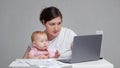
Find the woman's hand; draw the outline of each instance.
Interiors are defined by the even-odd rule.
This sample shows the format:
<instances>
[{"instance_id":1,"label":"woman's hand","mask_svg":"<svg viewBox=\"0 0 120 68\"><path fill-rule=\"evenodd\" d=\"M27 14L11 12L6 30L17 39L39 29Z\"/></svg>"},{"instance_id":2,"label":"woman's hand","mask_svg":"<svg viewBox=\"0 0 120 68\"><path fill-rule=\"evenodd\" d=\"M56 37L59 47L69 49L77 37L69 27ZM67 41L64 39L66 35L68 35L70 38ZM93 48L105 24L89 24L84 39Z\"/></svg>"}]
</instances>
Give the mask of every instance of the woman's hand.
<instances>
[{"instance_id":1,"label":"woman's hand","mask_svg":"<svg viewBox=\"0 0 120 68\"><path fill-rule=\"evenodd\" d=\"M54 58L58 58L60 56L60 52L57 50L56 49L55 56Z\"/></svg>"}]
</instances>

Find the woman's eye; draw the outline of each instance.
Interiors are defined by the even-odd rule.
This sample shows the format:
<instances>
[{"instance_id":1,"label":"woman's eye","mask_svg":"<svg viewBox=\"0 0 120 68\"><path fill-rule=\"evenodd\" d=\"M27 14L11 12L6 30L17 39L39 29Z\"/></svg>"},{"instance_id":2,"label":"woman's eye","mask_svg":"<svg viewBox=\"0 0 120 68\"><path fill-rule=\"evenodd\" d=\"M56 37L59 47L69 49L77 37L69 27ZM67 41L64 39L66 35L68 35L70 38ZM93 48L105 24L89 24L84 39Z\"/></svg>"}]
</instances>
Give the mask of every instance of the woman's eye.
<instances>
[{"instance_id":1,"label":"woman's eye","mask_svg":"<svg viewBox=\"0 0 120 68\"><path fill-rule=\"evenodd\" d=\"M53 26L55 24L53 23L49 25Z\"/></svg>"},{"instance_id":2,"label":"woman's eye","mask_svg":"<svg viewBox=\"0 0 120 68\"><path fill-rule=\"evenodd\" d=\"M48 24L51 26L52 26L56 25L53 23Z\"/></svg>"},{"instance_id":3,"label":"woman's eye","mask_svg":"<svg viewBox=\"0 0 120 68\"><path fill-rule=\"evenodd\" d=\"M61 25L61 22L59 22L58 25Z\"/></svg>"}]
</instances>

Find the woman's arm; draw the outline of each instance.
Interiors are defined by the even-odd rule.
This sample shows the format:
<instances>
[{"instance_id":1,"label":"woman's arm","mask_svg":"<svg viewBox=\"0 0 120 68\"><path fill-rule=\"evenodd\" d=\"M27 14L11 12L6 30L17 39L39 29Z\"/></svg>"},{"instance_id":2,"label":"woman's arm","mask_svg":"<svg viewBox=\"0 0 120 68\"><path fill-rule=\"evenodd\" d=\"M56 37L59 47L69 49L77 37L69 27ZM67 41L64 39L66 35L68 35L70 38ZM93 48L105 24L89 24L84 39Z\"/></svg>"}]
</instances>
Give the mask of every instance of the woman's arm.
<instances>
[{"instance_id":1,"label":"woman's arm","mask_svg":"<svg viewBox=\"0 0 120 68\"><path fill-rule=\"evenodd\" d=\"M23 59L28 59L29 57L28 56L31 48L32 47L28 46L25 53L23 57Z\"/></svg>"},{"instance_id":2,"label":"woman's arm","mask_svg":"<svg viewBox=\"0 0 120 68\"><path fill-rule=\"evenodd\" d=\"M70 47L71 48L67 50L62 53L62 57L60 58L67 59L71 59L72 52L73 44L74 43L71 43Z\"/></svg>"}]
</instances>

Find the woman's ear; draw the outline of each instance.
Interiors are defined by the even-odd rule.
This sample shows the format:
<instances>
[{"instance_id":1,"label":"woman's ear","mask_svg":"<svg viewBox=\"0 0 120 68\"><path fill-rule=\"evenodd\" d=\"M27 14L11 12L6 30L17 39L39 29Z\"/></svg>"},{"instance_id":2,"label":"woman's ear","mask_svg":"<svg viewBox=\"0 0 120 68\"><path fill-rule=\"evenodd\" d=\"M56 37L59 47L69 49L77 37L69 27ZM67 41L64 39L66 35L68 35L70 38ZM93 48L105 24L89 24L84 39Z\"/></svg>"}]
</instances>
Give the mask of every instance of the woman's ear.
<instances>
[{"instance_id":1,"label":"woman's ear","mask_svg":"<svg viewBox=\"0 0 120 68\"><path fill-rule=\"evenodd\" d=\"M45 25L45 21L43 20L42 19L42 24Z\"/></svg>"}]
</instances>

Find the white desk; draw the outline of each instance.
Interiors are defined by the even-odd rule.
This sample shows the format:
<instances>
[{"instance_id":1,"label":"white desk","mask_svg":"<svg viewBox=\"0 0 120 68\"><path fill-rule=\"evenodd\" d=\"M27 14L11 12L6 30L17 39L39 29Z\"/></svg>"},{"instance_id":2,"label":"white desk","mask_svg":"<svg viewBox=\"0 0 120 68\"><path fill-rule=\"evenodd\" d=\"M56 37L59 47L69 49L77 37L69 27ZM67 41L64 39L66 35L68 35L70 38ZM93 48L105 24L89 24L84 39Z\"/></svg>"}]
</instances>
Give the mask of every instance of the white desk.
<instances>
[{"instance_id":1,"label":"white desk","mask_svg":"<svg viewBox=\"0 0 120 68\"><path fill-rule=\"evenodd\" d=\"M108 61L104 59L101 59L97 61L84 62L82 63L77 63L65 65L64 65L59 68L113 68L115 66L109 62ZM24 64L16 64L16 61L14 61L8 66L11 68L38 68L40 67L26 65Z\"/></svg>"},{"instance_id":2,"label":"white desk","mask_svg":"<svg viewBox=\"0 0 120 68\"><path fill-rule=\"evenodd\" d=\"M86 62L73 64L72 65L73 68L114 68L113 64L112 64L106 60L105 59L101 59L97 61Z\"/></svg>"}]
</instances>

